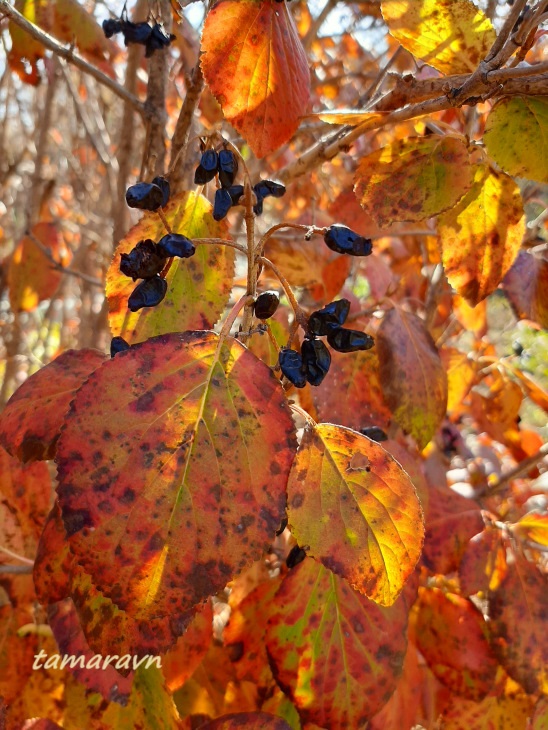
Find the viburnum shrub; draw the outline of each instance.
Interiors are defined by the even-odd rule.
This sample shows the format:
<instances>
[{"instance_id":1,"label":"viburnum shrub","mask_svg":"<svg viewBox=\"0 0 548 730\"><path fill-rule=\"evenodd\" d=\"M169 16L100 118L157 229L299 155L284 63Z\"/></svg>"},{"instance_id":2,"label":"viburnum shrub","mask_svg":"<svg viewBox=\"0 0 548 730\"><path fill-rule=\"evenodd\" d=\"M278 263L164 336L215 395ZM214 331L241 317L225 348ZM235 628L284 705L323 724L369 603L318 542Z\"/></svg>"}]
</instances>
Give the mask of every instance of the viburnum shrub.
<instances>
[{"instance_id":1,"label":"viburnum shrub","mask_svg":"<svg viewBox=\"0 0 548 730\"><path fill-rule=\"evenodd\" d=\"M386 0L347 6L376 18L370 32L391 34L388 58L381 68L349 33L318 38L319 25L303 3L274 0L220 0L207 6L198 57L184 81L186 97L166 105L167 64L181 38L172 32L170 2L150 3L146 21L115 13L100 27L78 2L55 3L52 16L0 0L0 8L11 20L10 66L32 82L40 67L21 52L20 33L79 66L143 114L147 124L141 170L125 188L125 205L142 216L117 243L105 278L110 348L63 349L15 390L0 417L2 536L3 637L0 719L7 727L130 728L410 729L541 730L547 721L546 551L548 536L542 438L548 394L525 370L523 348L501 353L486 307L506 301L540 338L548 323L546 240L548 104L548 72L543 56L547 2L489 3L486 13L468 0ZM30 304L19 267L38 251L57 276L70 272L54 220L42 206L10 260L9 295L14 319L54 296L59 281L30 281L36 295ZM87 20L75 43L89 56L117 35L148 59L147 104L43 32L62 38L67 17ZM347 72L357 77L351 111L329 108L329 83L342 85ZM42 648L47 653L86 657L85 667L32 666ZM177 118L167 165L164 140L168 122L151 103L156 99ZM32 564L32 577L8 569L17 557ZM76 107L96 151L102 152L87 115ZM56 498L51 508L49 462L56 466ZM159 655L162 668L142 662Z\"/></svg>"}]
</instances>

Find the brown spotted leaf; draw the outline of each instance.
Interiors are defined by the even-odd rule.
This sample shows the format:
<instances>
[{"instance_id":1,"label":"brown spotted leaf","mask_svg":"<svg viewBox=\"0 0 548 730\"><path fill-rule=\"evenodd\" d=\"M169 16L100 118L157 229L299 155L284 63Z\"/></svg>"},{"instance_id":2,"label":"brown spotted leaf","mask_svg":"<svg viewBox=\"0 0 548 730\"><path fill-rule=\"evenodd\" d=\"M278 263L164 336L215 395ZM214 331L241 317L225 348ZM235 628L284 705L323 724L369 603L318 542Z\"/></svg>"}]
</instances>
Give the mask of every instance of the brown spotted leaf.
<instances>
[{"instance_id":1,"label":"brown spotted leaf","mask_svg":"<svg viewBox=\"0 0 548 730\"><path fill-rule=\"evenodd\" d=\"M477 167L474 185L455 207L440 216L438 226L442 252L442 262L449 282L473 307L494 291L507 273L517 257L525 230L523 205L519 188L511 178L503 173L498 173L486 167Z\"/></svg>"},{"instance_id":2,"label":"brown spotted leaf","mask_svg":"<svg viewBox=\"0 0 548 730\"><path fill-rule=\"evenodd\" d=\"M211 604L209 600L195 615L183 634L176 643L162 658L162 669L168 689L173 692L184 684L191 676L206 654L213 639L213 614Z\"/></svg>"},{"instance_id":3,"label":"brown spotted leaf","mask_svg":"<svg viewBox=\"0 0 548 730\"><path fill-rule=\"evenodd\" d=\"M380 362L381 380L385 402L391 409L394 418L404 431L412 435L421 449L428 444L446 413L448 393L447 375L434 342L426 327L424 321L415 315L398 308L394 308L385 314L378 332L376 343Z\"/></svg>"},{"instance_id":4,"label":"brown spotted leaf","mask_svg":"<svg viewBox=\"0 0 548 730\"><path fill-rule=\"evenodd\" d=\"M291 529L299 545L308 545L307 553L344 578L357 590L385 606L394 602L419 559L423 538L422 511L413 484L405 471L381 446L355 431L331 424L320 424L305 430L288 482L288 518Z\"/></svg>"},{"instance_id":5,"label":"brown spotted leaf","mask_svg":"<svg viewBox=\"0 0 548 730\"><path fill-rule=\"evenodd\" d=\"M352 589L344 580L311 559L307 558L289 572L272 602L266 636L267 649L276 680L296 705L303 723L310 722L331 730L359 728L385 704L396 686L405 656L407 613L403 597L389 608L380 606Z\"/></svg>"},{"instance_id":6,"label":"brown spotted leaf","mask_svg":"<svg viewBox=\"0 0 548 730\"><path fill-rule=\"evenodd\" d=\"M384 227L399 221L419 221L436 215L454 206L471 187L474 180L474 168L471 162L467 144L463 137L432 135L427 137L409 138L395 141L361 159L356 174L354 191L363 208L375 221L378 225Z\"/></svg>"},{"instance_id":7,"label":"brown spotted leaf","mask_svg":"<svg viewBox=\"0 0 548 730\"><path fill-rule=\"evenodd\" d=\"M104 353L93 349L67 350L50 363L29 377L11 397L0 417L0 444L13 456L24 462L38 460L52 459L55 454L56 444L64 418L75 392L90 374L108 358Z\"/></svg>"},{"instance_id":8,"label":"brown spotted leaf","mask_svg":"<svg viewBox=\"0 0 548 730\"><path fill-rule=\"evenodd\" d=\"M443 726L444 730L504 730L525 730L528 726L527 721L531 714L532 706L531 698L523 694L517 694L504 697L488 696L480 703L459 697L453 696L449 705L443 715Z\"/></svg>"},{"instance_id":9,"label":"brown spotted leaf","mask_svg":"<svg viewBox=\"0 0 548 730\"><path fill-rule=\"evenodd\" d=\"M534 255L525 251L520 251L513 265L505 276L503 283L503 288L518 317L530 319L536 322L544 328L548 328L548 258Z\"/></svg>"},{"instance_id":10,"label":"brown spotted leaf","mask_svg":"<svg viewBox=\"0 0 548 730\"><path fill-rule=\"evenodd\" d=\"M66 537L66 532L62 521L61 512L58 502L56 502L49 515L39 541L33 568L33 575L35 588L38 599L45 606L61 601L69 595L71 573L73 566L73 558Z\"/></svg>"},{"instance_id":11,"label":"brown spotted leaf","mask_svg":"<svg viewBox=\"0 0 548 730\"><path fill-rule=\"evenodd\" d=\"M548 635L546 631L546 615L548 595L547 577L537 566L515 553L513 563L509 563L508 570L496 588L488 593L490 625L493 637L493 648L498 659L512 678L521 684L525 691L531 694L548 691Z\"/></svg>"},{"instance_id":12,"label":"brown spotted leaf","mask_svg":"<svg viewBox=\"0 0 548 730\"><path fill-rule=\"evenodd\" d=\"M291 730L291 726L282 718L265 712L246 712L244 713L231 713L220 717L200 725L200 730Z\"/></svg>"},{"instance_id":13,"label":"brown spotted leaf","mask_svg":"<svg viewBox=\"0 0 548 730\"><path fill-rule=\"evenodd\" d=\"M222 314L229 298L234 271L234 249L226 246L202 245L196 247L196 253L189 259L175 258L166 278L168 285L166 296L159 306L131 313L127 307L127 300L138 283L120 273L120 254L129 252L140 240L151 239L157 242L166 232L159 217L154 213L146 213L141 220L118 245L107 275L106 292L109 303L109 323L113 336L122 336L131 344L168 332L211 328ZM206 198L193 192L182 192L172 198L163 211L173 231L191 238L228 238L226 222L216 222L212 216L212 206Z\"/></svg>"},{"instance_id":14,"label":"brown spotted leaf","mask_svg":"<svg viewBox=\"0 0 548 730\"><path fill-rule=\"evenodd\" d=\"M201 65L206 82L222 108L226 119L240 132L257 157L263 157L276 149L289 140L298 127L300 116L305 112L310 92L310 76L306 57L288 5L270 0L219 0L207 14L203 32Z\"/></svg>"},{"instance_id":15,"label":"brown spotted leaf","mask_svg":"<svg viewBox=\"0 0 548 730\"><path fill-rule=\"evenodd\" d=\"M456 694L478 701L483 698L492 688L498 664L493 655L489 646L486 622L482 614L471 601L453 593L447 593L437 588L419 588L419 598L416 608L416 645L436 677Z\"/></svg>"},{"instance_id":16,"label":"brown spotted leaf","mask_svg":"<svg viewBox=\"0 0 548 730\"><path fill-rule=\"evenodd\" d=\"M506 547L499 529L488 525L484 530L476 535L469 541L458 568L461 593L467 597L477 593L487 594L488 590L496 590L507 570Z\"/></svg>"},{"instance_id":17,"label":"brown spotted leaf","mask_svg":"<svg viewBox=\"0 0 548 730\"><path fill-rule=\"evenodd\" d=\"M121 353L98 369L75 395L58 446L59 499L73 554L81 567L92 576L94 586L119 607L139 619L183 614L220 588L249 563L258 558L279 525L285 505L285 485L294 453L294 428L283 392L272 371L238 342L206 331L160 336Z\"/></svg>"}]
</instances>

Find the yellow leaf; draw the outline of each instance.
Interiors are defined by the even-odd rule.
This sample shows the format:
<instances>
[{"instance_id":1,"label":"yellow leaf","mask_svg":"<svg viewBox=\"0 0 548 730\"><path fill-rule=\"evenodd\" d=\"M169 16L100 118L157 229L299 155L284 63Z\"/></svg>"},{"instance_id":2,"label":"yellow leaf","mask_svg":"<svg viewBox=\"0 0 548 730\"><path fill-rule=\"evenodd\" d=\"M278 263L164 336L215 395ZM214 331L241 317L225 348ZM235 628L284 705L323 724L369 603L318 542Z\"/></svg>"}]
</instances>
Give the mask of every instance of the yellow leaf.
<instances>
[{"instance_id":1,"label":"yellow leaf","mask_svg":"<svg viewBox=\"0 0 548 730\"><path fill-rule=\"evenodd\" d=\"M392 36L396 38L406 50L443 73L450 74L470 73L476 69L480 61L484 58L494 42L496 36L490 20L470 0L382 0L382 14Z\"/></svg>"},{"instance_id":2,"label":"yellow leaf","mask_svg":"<svg viewBox=\"0 0 548 730\"><path fill-rule=\"evenodd\" d=\"M487 118L484 137L484 141L489 154L505 172L511 175L523 177L543 183L548 183L548 97L539 97L523 96L503 99L496 104Z\"/></svg>"},{"instance_id":3,"label":"yellow leaf","mask_svg":"<svg viewBox=\"0 0 548 730\"><path fill-rule=\"evenodd\" d=\"M467 354L455 348L448 347L441 350L440 355L447 372L448 384L448 394L447 411L453 411L459 408L471 388L475 378L476 369L472 361L468 358Z\"/></svg>"},{"instance_id":4,"label":"yellow leaf","mask_svg":"<svg viewBox=\"0 0 548 730\"><path fill-rule=\"evenodd\" d=\"M317 119L330 124L335 124L357 126L363 123L367 122L371 124L371 128L382 125L389 112L362 112L347 109L349 110L338 110L330 112L323 112L312 114L304 115L302 119Z\"/></svg>"},{"instance_id":5,"label":"yellow leaf","mask_svg":"<svg viewBox=\"0 0 548 730\"><path fill-rule=\"evenodd\" d=\"M523 538L548 547L548 515L544 514L530 513L522 518L518 523L513 526L513 531L518 534Z\"/></svg>"},{"instance_id":6,"label":"yellow leaf","mask_svg":"<svg viewBox=\"0 0 548 730\"><path fill-rule=\"evenodd\" d=\"M438 224L444 269L450 283L473 307L495 290L517 257L525 230L525 224L522 201L519 189L509 176L499 174L485 167L478 167L474 185L455 207L440 216Z\"/></svg>"}]
</instances>

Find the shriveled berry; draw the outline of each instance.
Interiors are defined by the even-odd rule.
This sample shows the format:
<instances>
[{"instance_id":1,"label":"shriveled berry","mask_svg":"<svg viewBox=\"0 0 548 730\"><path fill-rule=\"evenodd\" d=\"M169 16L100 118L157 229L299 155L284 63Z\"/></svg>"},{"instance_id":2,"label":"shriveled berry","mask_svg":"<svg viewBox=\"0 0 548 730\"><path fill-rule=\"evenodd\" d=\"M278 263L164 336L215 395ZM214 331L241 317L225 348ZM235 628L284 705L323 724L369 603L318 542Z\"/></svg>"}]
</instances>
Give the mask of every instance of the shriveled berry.
<instances>
[{"instance_id":1,"label":"shriveled berry","mask_svg":"<svg viewBox=\"0 0 548 730\"><path fill-rule=\"evenodd\" d=\"M339 224L333 224L326 232L324 236L324 240L328 248L338 253L347 254L354 256L366 256L372 253L372 241L358 234L347 227Z\"/></svg>"},{"instance_id":2,"label":"shriveled berry","mask_svg":"<svg viewBox=\"0 0 548 730\"><path fill-rule=\"evenodd\" d=\"M375 426L360 428L360 432L372 440L378 442L382 442L387 440L388 438L387 434L379 427Z\"/></svg>"},{"instance_id":3,"label":"shriveled berry","mask_svg":"<svg viewBox=\"0 0 548 730\"><path fill-rule=\"evenodd\" d=\"M130 277L134 280L139 279L146 279L152 277L161 271L165 263L165 256L158 249L155 243L150 239L146 239L138 242L134 248L128 253L121 253L120 271L125 275Z\"/></svg>"},{"instance_id":4,"label":"shriveled berry","mask_svg":"<svg viewBox=\"0 0 548 730\"><path fill-rule=\"evenodd\" d=\"M286 564L289 569L293 568L304 560L306 556L306 553L304 549L296 545L291 550L288 555L286 559Z\"/></svg>"},{"instance_id":5,"label":"shriveled berry","mask_svg":"<svg viewBox=\"0 0 548 730\"><path fill-rule=\"evenodd\" d=\"M103 21L102 26L104 34L106 38L110 38L114 35L122 31L122 22L117 19L110 19Z\"/></svg>"},{"instance_id":6,"label":"shriveled berry","mask_svg":"<svg viewBox=\"0 0 548 730\"><path fill-rule=\"evenodd\" d=\"M263 320L269 319L277 310L280 300L279 293L273 290L269 290L260 294L257 298L254 304L254 313L257 318Z\"/></svg>"},{"instance_id":7,"label":"shriveled berry","mask_svg":"<svg viewBox=\"0 0 548 730\"><path fill-rule=\"evenodd\" d=\"M269 191L269 195L276 198L282 198L286 191L286 187L281 183L275 181L269 180L263 180L262 183L267 189Z\"/></svg>"},{"instance_id":8,"label":"shriveled berry","mask_svg":"<svg viewBox=\"0 0 548 730\"><path fill-rule=\"evenodd\" d=\"M304 371L301 354L288 348L282 348L279 355L279 362L282 373L292 384L299 388L303 388L306 384L306 375Z\"/></svg>"},{"instance_id":9,"label":"shriveled berry","mask_svg":"<svg viewBox=\"0 0 548 730\"><path fill-rule=\"evenodd\" d=\"M220 221L226 216L232 205L232 199L227 189L221 188L216 191L214 200L213 217L216 221Z\"/></svg>"},{"instance_id":10,"label":"shriveled berry","mask_svg":"<svg viewBox=\"0 0 548 730\"><path fill-rule=\"evenodd\" d=\"M329 350L321 340L312 340L304 339L301 350L303 365L308 382L314 386L319 386L325 377L331 364L331 356Z\"/></svg>"},{"instance_id":11,"label":"shriveled berry","mask_svg":"<svg viewBox=\"0 0 548 730\"><path fill-rule=\"evenodd\" d=\"M314 312L310 316L308 322L308 329L311 334L319 336L325 336L332 330L337 329L343 325L347 318L350 307L350 301L344 298L330 303L321 309Z\"/></svg>"},{"instance_id":12,"label":"shriveled berry","mask_svg":"<svg viewBox=\"0 0 548 730\"><path fill-rule=\"evenodd\" d=\"M273 197L280 198L285 194L286 190L285 186L272 180L261 180L253 186L253 190L257 199L257 202L253 208L255 215L260 215L263 210L263 202L266 197Z\"/></svg>"},{"instance_id":13,"label":"shriveled berry","mask_svg":"<svg viewBox=\"0 0 548 730\"><path fill-rule=\"evenodd\" d=\"M152 27L146 22L134 23L130 21L124 20L120 22L122 26L121 30L124 36L124 41L126 46L132 43L146 45L146 44L150 37L152 32Z\"/></svg>"},{"instance_id":14,"label":"shriveled berry","mask_svg":"<svg viewBox=\"0 0 548 730\"><path fill-rule=\"evenodd\" d=\"M154 52L170 45L171 41L175 39L175 35L167 35L162 28L160 24L156 23L152 28L149 36L145 44L146 48L145 57L150 57Z\"/></svg>"},{"instance_id":15,"label":"shriveled berry","mask_svg":"<svg viewBox=\"0 0 548 730\"><path fill-rule=\"evenodd\" d=\"M162 176L158 176L152 180L152 184L156 185L161 189L163 194L162 207L166 206L169 200L170 194L170 187L169 182L166 178Z\"/></svg>"},{"instance_id":16,"label":"shriveled berry","mask_svg":"<svg viewBox=\"0 0 548 730\"><path fill-rule=\"evenodd\" d=\"M163 202L164 194L161 188L157 184L143 182L139 182L129 187L126 193L126 202L129 207L145 210L154 211L161 207Z\"/></svg>"},{"instance_id":17,"label":"shriveled berry","mask_svg":"<svg viewBox=\"0 0 548 730\"><path fill-rule=\"evenodd\" d=\"M139 283L130 296L128 300L128 307L130 311L135 312L144 307L153 307L160 303L165 297L167 290L167 281L159 276L154 276Z\"/></svg>"},{"instance_id":18,"label":"shriveled berry","mask_svg":"<svg viewBox=\"0 0 548 730\"><path fill-rule=\"evenodd\" d=\"M244 188L243 185L234 185L226 189L228 192L230 194L233 206L238 205L242 196L244 192Z\"/></svg>"},{"instance_id":19,"label":"shriveled berry","mask_svg":"<svg viewBox=\"0 0 548 730\"><path fill-rule=\"evenodd\" d=\"M112 337L110 348L110 353L111 359L117 354L126 350L130 349L130 345L120 336Z\"/></svg>"},{"instance_id":20,"label":"shriveled berry","mask_svg":"<svg viewBox=\"0 0 548 730\"><path fill-rule=\"evenodd\" d=\"M286 528L288 524L288 518L284 517L281 522L280 526L276 532L276 536L278 536L282 534Z\"/></svg>"},{"instance_id":21,"label":"shriveled berry","mask_svg":"<svg viewBox=\"0 0 548 730\"><path fill-rule=\"evenodd\" d=\"M330 331L327 336L327 341L334 350L345 353L370 349L374 344L374 339L369 335L360 331L340 328L339 329Z\"/></svg>"},{"instance_id":22,"label":"shriveled berry","mask_svg":"<svg viewBox=\"0 0 548 730\"><path fill-rule=\"evenodd\" d=\"M233 152L229 150L224 149L219 151L218 156L218 164L219 180L222 187L225 188L232 186L238 169L238 162Z\"/></svg>"},{"instance_id":23,"label":"shriveled berry","mask_svg":"<svg viewBox=\"0 0 548 730\"><path fill-rule=\"evenodd\" d=\"M218 163L218 156L216 151L212 149L204 151L201 157L200 163L195 172L194 181L195 184L203 185L211 181L217 173Z\"/></svg>"},{"instance_id":24,"label":"shriveled berry","mask_svg":"<svg viewBox=\"0 0 548 730\"><path fill-rule=\"evenodd\" d=\"M188 258L194 255L196 249L191 240L181 234L169 233L164 236L158 243L157 246L160 252L166 257L173 257Z\"/></svg>"}]
</instances>

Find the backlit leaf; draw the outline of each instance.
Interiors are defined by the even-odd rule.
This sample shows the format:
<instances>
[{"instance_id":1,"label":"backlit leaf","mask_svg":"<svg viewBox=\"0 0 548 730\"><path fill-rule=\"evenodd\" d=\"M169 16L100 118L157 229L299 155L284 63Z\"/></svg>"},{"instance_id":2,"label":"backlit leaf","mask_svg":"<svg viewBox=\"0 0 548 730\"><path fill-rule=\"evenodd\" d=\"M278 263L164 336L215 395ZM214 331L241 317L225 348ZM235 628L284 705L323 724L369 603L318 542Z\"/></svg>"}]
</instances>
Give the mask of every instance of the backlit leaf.
<instances>
[{"instance_id":1,"label":"backlit leaf","mask_svg":"<svg viewBox=\"0 0 548 730\"><path fill-rule=\"evenodd\" d=\"M377 426L385 430L391 422L391 414L384 402L380 380L379 362L375 347L368 351L360 351L350 354L332 352L332 362L328 376L320 386L312 389L312 395L320 420L338 423L358 431L368 426Z\"/></svg>"},{"instance_id":2,"label":"backlit leaf","mask_svg":"<svg viewBox=\"0 0 548 730\"><path fill-rule=\"evenodd\" d=\"M445 347L440 352L441 359L447 371L448 387L448 393L447 410L451 412L459 408L473 385L476 375L476 368L473 361L468 358L467 354L455 348L449 347Z\"/></svg>"},{"instance_id":3,"label":"backlit leaf","mask_svg":"<svg viewBox=\"0 0 548 730\"><path fill-rule=\"evenodd\" d=\"M392 35L409 51L417 58L446 74L470 73L476 69L479 63L487 54L495 39L495 32L490 20L469 0L382 0L381 6L383 17Z\"/></svg>"},{"instance_id":4,"label":"backlit leaf","mask_svg":"<svg viewBox=\"0 0 548 730\"><path fill-rule=\"evenodd\" d=\"M173 692L184 684L191 676L207 652L210 644L213 639L213 616L211 603L207 602L203 608L195 614L192 620L182 636L178 639L176 644L162 657L162 669L168 689Z\"/></svg>"},{"instance_id":5,"label":"backlit leaf","mask_svg":"<svg viewBox=\"0 0 548 730\"><path fill-rule=\"evenodd\" d=\"M57 501L50 513L39 541L38 547L33 568L33 575L35 588L38 599L45 606L61 601L69 595L71 571L73 566L73 558L66 538L66 534L61 516L61 511Z\"/></svg>"},{"instance_id":6,"label":"backlit leaf","mask_svg":"<svg viewBox=\"0 0 548 730\"><path fill-rule=\"evenodd\" d=\"M524 539L532 541L542 546L548 547L548 514L538 513L530 513L521 518L518 523L513 526L513 532Z\"/></svg>"},{"instance_id":7,"label":"backlit leaf","mask_svg":"<svg viewBox=\"0 0 548 730\"><path fill-rule=\"evenodd\" d=\"M548 328L548 259L544 256L537 256L525 251L520 251L514 263L504 278L503 287L514 310L518 317L530 319L538 323L541 327Z\"/></svg>"},{"instance_id":8,"label":"backlit leaf","mask_svg":"<svg viewBox=\"0 0 548 730\"><path fill-rule=\"evenodd\" d=\"M339 110L328 112L323 112L304 115L304 119L317 119L330 124L335 124L357 126L365 122L371 123L371 125L378 124L382 124L387 114L388 113L368 112L362 112L349 109L347 110Z\"/></svg>"},{"instance_id":9,"label":"backlit leaf","mask_svg":"<svg viewBox=\"0 0 548 730\"><path fill-rule=\"evenodd\" d=\"M120 254L129 252L140 240L149 238L157 242L166 233L161 220L155 213L147 213L119 244L107 275L106 293L109 301L109 322L113 336L122 336L131 344L159 334L190 329L207 329L213 326L223 312L228 300L232 284L234 265L234 249L229 247L208 245L197 246L196 254L188 259L175 258L167 276L168 288L166 296L160 306L153 308L144 308L132 314L127 307L127 299L138 283L120 273ZM205 197L192 192L184 192L173 197L164 209L165 215L173 231L191 238L228 238L226 222L215 222L212 216L212 206Z\"/></svg>"},{"instance_id":10,"label":"backlit leaf","mask_svg":"<svg viewBox=\"0 0 548 730\"><path fill-rule=\"evenodd\" d=\"M401 466L378 444L352 430L329 424L320 424L305 430L288 482L288 518L291 529L299 545L308 545L307 553L344 578L357 590L385 606L393 604L416 564L422 547L423 533L422 511L413 484Z\"/></svg>"},{"instance_id":11,"label":"backlit leaf","mask_svg":"<svg viewBox=\"0 0 548 730\"><path fill-rule=\"evenodd\" d=\"M490 624L493 637L492 643L496 656L512 678L521 684L525 691L531 694L548 691L548 637L545 626L548 589L546 577L535 564L516 554L515 559L497 588L488 594Z\"/></svg>"},{"instance_id":12,"label":"backlit leaf","mask_svg":"<svg viewBox=\"0 0 548 730\"><path fill-rule=\"evenodd\" d=\"M461 591L463 595L470 596L480 592L486 595L488 590L496 590L507 570L506 549L500 530L491 526L486 526L484 530L472 537L467 546L458 569Z\"/></svg>"},{"instance_id":13,"label":"backlit leaf","mask_svg":"<svg viewBox=\"0 0 548 730\"><path fill-rule=\"evenodd\" d=\"M0 442L9 453L24 462L53 459L57 441L64 418L75 392L90 374L108 358L103 352L92 349L68 350L29 377L11 397L0 417Z\"/></svg>"},{"instance_id":14,"label":"backlit leaf","mask_svg":"<svg viewBox=\"0 0 548 730\"><path fill-rule=\"evenodd\" d=\"M483 698L492 688L498 664L491 652L487 638L487 626L482 614L471 601L453 593L448 593L436 588L419 588L419 598L417 606L416 631L416 641L417 647L438 679L457 694L477 701Z\"/></svg>"},{"instance_id":15,"label":"backlit leaf","mask_svg":"<svg viewBox=\"0 0 548 730\"><path fill-rule=\"evenodd\" d=\"M271 370L231 337L221 342L215 333L189 332L161 336L121 353L94 372L74 398L58 445L59 499L72 551L81 567L92 576L95 587L136 618L159 617L183 614L225 585L240 570L259 556L279 525L285 504L285 485L294 453L294 428L283 392Z\"/></svg>"},{"instance_id":16,"label":"backlit leaf","mask_svg":"<svg viewBox=\"0 0 548 730\"><path fill-rule=\"evenodd\" d=\"M473 186L454 208L440 216L438 223L444 269L450 284L474 307L497 288L517 257L525 230L525 225L522 200L518 186L507 175L484 168L479 168Z\"/></svg>"},{"instance_id":17,"label":"backlit leaf","mask_svg":"<svg viewBox=\"0 0 548 730\"><path fill-rule=\"evenodd\" d=\"M389 608L380 606L352 589L344 580L311 559L307 558L287 574L273 601L266 636L267 647L276 679L295 704L303 722L310 722L332 730L363 727L366 721L380 709L394 690L405 657L407 612L402 598Z\"/></svg>"},{"instance_id":18,"label":"backlit leaf","mask_svg":"<svg viewBox=\"0 0 548 730\"><path fill-rule=\"evenodd\" d=\"M532 702L530 698L522 694L505 697L488 696L480 703L454 696L442 719L444 730L494 730L524 730L527 726L527 719L530 715Z\"/></svg>"},{"instance_id":19,"label":"backlit leaf","mask_svg":"<svg viewBox=\"0 0 548 730\"><path fill-rule=\"evenodd\" d=\"M420 221L440 213L454 206L471 187L474 180L474 168L471 163L467 144L462 137L431 135L427 137L409 138L397 141L378 150L361 159L355 178L355 193L362 206L380 227L399 221Z\"/></svg>"},{"instance_id":20,"label":"backlit leaf","mask_svg":"<svg viewBox=\"0 0 548 730\"><path fill-rule=\"evenodd\" d=\"M58 39L69 44L75 44L83 56L101 67L105 72L110 68L106 62L115 54L116 46L113 41L107 39L101 26L89 12L76 0L54 0L54 23L51 31Z\"/></svg>"},{"instance_id":21,"label":"backlit leaf","mask_svg":"<svg viewBox=\"0 0 548 730\"><path fill-rule=\"evenodd\" d=\"M55 294L62 277L62 273L54 269L52 264L30 236L25 236L18 244L11 258L8 274L8 283L11 309L15 312L33 311L41 301L51 298ZM32 227L32 235L48 250L55 261L65 267L70 262L71 254L65 245L55 224L48 222L39 222Z\"/></svg>"},{"instance_id":22,"label":"backlit leaf","mask_svg":"<svg viewBox=\"0 0 548 730\"><path fill-rule=\"evenodd\" d=\"M376 343L380 362L381 378L384 398L398 424L415 438L420 448L424 448L432 438L446 412L448 392L447 376L434 342L423 320L413 314L397 308L393 308L385 314L378 332Z\"/></svg>"},{"instance_id":23,"label":"backlit leaf","mask_svg":"<svg viewBox=\"0 0 548 730\"><path fill-rule=\"evenodd\" d=\"M488 153L503 170L513 176L522 177L548 184L548 97L519 96L514 98L506 97L497 102L489 114L485 125L484 140Z\"/></svg>"},{"instance_id":24,"label":"backlit leaf","mask_svg":"<svg viewBox=\"0 0 548 730\"><path fill-rule=\"evenodd\" d=\"M299 118L306 110L310 92L310 78L306 55L287 5L270 0L219 0L207 14L202 37L202 68L207 84L222 107L225 117L242 135L257 157L263 157L276 149L289 140L299 125Z\"/></svg>"},{"instance_id":25,"label":"backlit leaf","mask_svg":"<svg viewBox=\"0 0 548 730\"><path fill-rule=\"evenodd\" d=\"M203 730L238 730L242 728L249 730L291 730L291 726L283 719L274 715L263 712L250 712L248 713L232 713L215 719L200 726Z\"/></svg>"},{"instance_id":26,"label":"backlit leaf","mask_svg":"<svg viewBox=\"0 0 548 730\"><path fill-rule=\"evenodd\" d=\"M45 51L44 46L38 41L33 38L24 30L11 21L8 25L11 42L11 47L8 53L8 61L10 68L16 72L23 81L32 85L38 85L41 79L37 64L39 60L43 59ZM53 9L47 0L16 0L15 8L31 22L46 30L50 29L53 18Z\"/></svg>"}]
</instances>

